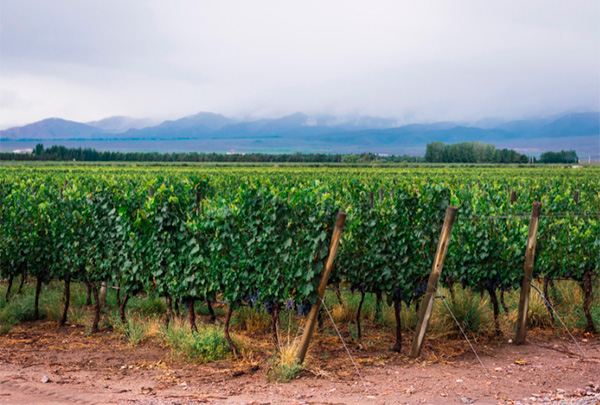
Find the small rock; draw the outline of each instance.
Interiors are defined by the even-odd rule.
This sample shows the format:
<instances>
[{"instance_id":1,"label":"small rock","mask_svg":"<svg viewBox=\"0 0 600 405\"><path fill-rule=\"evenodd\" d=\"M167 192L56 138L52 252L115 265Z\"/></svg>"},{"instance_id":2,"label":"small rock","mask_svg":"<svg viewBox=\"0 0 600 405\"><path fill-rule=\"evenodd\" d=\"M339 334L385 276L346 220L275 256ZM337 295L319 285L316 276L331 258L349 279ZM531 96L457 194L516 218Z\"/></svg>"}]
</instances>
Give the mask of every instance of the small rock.
<instances>
[{"instance_id":1,"label":"small rock","mask_svg":"<svg viewBox=\"0 0 600 405\"><path fill-rule=\"evenodd\" d=\"M556 389L556 392L559 393L563 393L567 392L563 389L559 388L560 389Z\"/></svg>"},{"instance_id":2,"label":"small rock","mask_svg":"<svg viewBox=\"0 0 600 405\"><path fill-rule=\"evenodd\" d=\"M44 375L41 380L42 383L47 383L51 382L50 378Z\"/></svg>"},{"instance_id":3,"label":"small rock","mask_svg":"<svg viewBox=\"0 0 600 405\"><path fill-rule=\"evenodd\" d=\"M466 404L470 404L474 402L474 400L467 397L463 397L462 396L461 401Z\"/></svg>"},{"instance_id":4,"label":"small rock","mask_svg":"<svg viewBox=\"0 0 600 405\"><path fill-rule=\"evenodd\" d=\"M509 345L511 343L513 343L513 341L514 340L510 339L508 341Z\"/></svg>"},{"instance_id":5,"label":"small rock","mask_svg":"<svg viewBox=\"0 0 600 405\"><path fill-rule=\"evenodd\" d=\"M457 379L456 381L457 383L461 383L464 381L461 379Z\"/></svg>"},{"instance_id":6,"label":"small rock","mask_svg":"<svg viewBox=\"0 0 600 405\"><path fill-rule=\"evenodd\" d=\"M297 399L302 399L303 397L303 395L301 394L299 394L297 395L296 396Z\"/></svg>"}]
</instances>

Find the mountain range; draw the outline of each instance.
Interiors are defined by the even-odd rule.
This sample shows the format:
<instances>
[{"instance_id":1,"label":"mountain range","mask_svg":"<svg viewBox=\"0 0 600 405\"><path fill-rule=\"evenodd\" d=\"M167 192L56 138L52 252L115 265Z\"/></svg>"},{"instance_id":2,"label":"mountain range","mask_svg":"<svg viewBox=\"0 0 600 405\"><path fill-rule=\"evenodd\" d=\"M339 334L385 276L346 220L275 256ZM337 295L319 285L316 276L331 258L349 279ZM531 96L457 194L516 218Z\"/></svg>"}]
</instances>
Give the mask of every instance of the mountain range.
<instances>
[{"instance_id":1,"label":"mountain range","mask_svg":"<svg viewBox=\"0 0 600 405\"><path fill-rule=\"evenodd\" d=\"M546 118L538 118L490 124L490 119L484 125L449 122L422 124L399 125L396 120L384 118L365 116L346 119L329 115L310 116L298 113L279 118L246 121L229 118L219 114L203 112L176 120L160 122L150 119L137 119L119 116L91 122L83 123L54 118L0 131L0 147L10 140L10 147L17 142L49 142L54 143L68 142L71 146L78 142L85 148L91 141L107 143L105 149L110 149L109 144L122 146L126 142L130 150L147 150L148 141L160 145L160 141L172 143L181 142L184 149L203 151L305 151L342 152L419 153L428 142L437 141L448 143L477 141L534 153L546 150L557 150L566 147L576 150L581 156L600 154L600 112L572 113Z\"/></svg>"}]
</instances>

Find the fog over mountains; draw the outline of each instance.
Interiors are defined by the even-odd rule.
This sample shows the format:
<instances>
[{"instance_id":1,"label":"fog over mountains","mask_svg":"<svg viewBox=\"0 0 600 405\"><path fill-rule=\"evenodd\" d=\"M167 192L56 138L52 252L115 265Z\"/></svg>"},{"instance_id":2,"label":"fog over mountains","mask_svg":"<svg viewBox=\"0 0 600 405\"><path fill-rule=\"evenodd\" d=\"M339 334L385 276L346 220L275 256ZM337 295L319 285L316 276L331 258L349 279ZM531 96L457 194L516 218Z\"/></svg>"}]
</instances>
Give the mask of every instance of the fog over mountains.
<instances>
[{"instance_id":1,"label":"fog over mountains","mask_svg":"<svg viewBox=\"0 0 600 405\"><path fill-rule=\"evenodd\" d=\"M137 119L119 116L91 122L82 123L56 118L47 119L23 126L0 131L0 149L12 148L16 144L36 142L63 143L70 146L93 147L108 150L161 150L161 145L168 141L170 151L177 144L180 150L213 151L247 151L280 152L285 151L316 152L365 152L422 154L427 143L434 141L449 143L479 141L535 154L547 150L575 149L581 157L596 156L600 153L600 112L570 113L552 117L493 123L489 120L473 124L452 122L400 125L393 119L365 116L346 118L327 115L310 116L298 113L275 119L264 119L252 121L243 121L208 112L202 112L194 115L171 121L157 122L151 119Z\"/></svg>"}]
</instances>

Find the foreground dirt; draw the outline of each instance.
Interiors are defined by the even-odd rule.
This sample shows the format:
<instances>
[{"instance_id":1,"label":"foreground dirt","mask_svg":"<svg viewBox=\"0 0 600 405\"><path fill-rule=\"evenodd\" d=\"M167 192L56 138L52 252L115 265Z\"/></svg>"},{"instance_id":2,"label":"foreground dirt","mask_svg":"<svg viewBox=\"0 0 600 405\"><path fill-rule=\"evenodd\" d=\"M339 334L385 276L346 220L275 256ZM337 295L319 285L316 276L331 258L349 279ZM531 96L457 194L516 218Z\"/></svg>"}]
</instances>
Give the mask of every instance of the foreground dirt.
<instances>
[{"instance_id":1,"label":"foreground dirt","mask_svg":"<svg viewBox=\"0 0 600 405\"><path fill-rule=\"evenodd\" d=\"M352 346L351 350L364 379L364 385L340 342L332 338L319 340L313 347L312 367L290 383L269 383L266 378L267 362L263 359L219 362L211 365L192 365L173 359L168 349L149 343L133 348L109 331L87 337L81 328L70 327L58 328L54 323L30 323L16 328L9 335L0 336L0 404L62 404L69 403L92 404L334 404L475 403L479 404L556 402L561 403L600 403L600 340L595 336L577 337L588 358L584 359L571 340L553 337L551 333L532 333L526 346L513 346L504 339L485 344L474 344L486 371L464 341L430 342L418 362L385 350L371 350Z\"/></svg>"}]
</instances>

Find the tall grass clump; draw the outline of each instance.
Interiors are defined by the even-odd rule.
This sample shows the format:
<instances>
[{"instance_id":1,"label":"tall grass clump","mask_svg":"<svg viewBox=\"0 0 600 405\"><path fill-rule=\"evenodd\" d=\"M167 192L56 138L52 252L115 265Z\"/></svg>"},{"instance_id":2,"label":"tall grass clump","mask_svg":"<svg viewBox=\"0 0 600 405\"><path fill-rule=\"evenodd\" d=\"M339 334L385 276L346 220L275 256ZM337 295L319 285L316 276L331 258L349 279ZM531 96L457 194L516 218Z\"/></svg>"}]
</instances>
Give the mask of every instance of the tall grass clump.
<instances>
[{"instance_id":1,"label":"tall grass clump","mask_svg":"<svg viewBox=\"0 0 600 405\"><path fill-rule=\"evenodd\" d=\"M452 315L453 314L456 319L464 331L479 335L493 334L494 329L493 314L490 308L489 298L485 295L475 294L469 289L464 289L460 287L455 288L454 299L442 289L441 291L452 313L448 309L441 299L436 299L434 306L435 315L432 316L431 329L439 334L446 335L460 335L460 330Z\"/></svg>"},{"instance_id":2,"label":"tall grass clump","mask_svg":"<svg viewBox=\"0 0 600 405\"><path fill-rule=\"evenodd\" d=\"M544 299L540 295L535 289L532 289L530 293L529 308L527 319L528 328L533 328L538 327L543 328L552 327L552 320ZM517 317L518 315L518 308L517 310Z\"/></svg>"}]
</instances>

